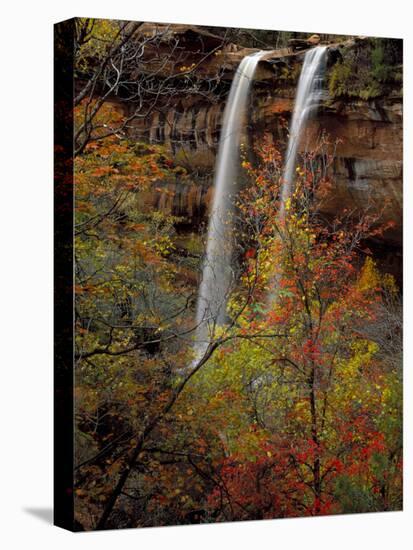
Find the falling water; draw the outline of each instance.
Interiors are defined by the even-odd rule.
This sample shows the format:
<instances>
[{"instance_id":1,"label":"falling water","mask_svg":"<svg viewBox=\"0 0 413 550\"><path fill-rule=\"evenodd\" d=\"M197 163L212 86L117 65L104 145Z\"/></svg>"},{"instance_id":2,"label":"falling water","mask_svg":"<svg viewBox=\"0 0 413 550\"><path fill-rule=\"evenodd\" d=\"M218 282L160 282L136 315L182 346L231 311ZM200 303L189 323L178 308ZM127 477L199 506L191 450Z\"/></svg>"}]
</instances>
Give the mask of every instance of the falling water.
<instances>
[{"instance_id":1,"label":"falling water","mask_svg":"<svg viewBox=\"0 0 413 550\"><path fill-rule=\"evenodd\" d=\"M293 115L290 130L290 135L286 153L286 160L281 191L280 217L284 216L285 202L290 197L292 190L297 152L307 121L310 115L318 106L322 93L322 83L325 70L326 46L319 46L306 52L298 84Z\"/></svg>"},{"instance_id":2,"label":"falling water","mask_svg":"<svg viewBox=\"0 0 413 550\"><path fill-rule=\"evenodd\" d=\"M268 53L262 51L246 57L241 61L233 81L224 114L214 179L214 196L208 231L206 252L198 298L196 316L197 329L195 349L196 359L200 358L205 350L212 335L215 324L221 324L225 321L227 296L234 279L233 263L232 229L233 196L237 191L237 175L240 158L240 148L244 113L249 91L256 67L261 58ZM285 202L291 195L297 151L307 121L311 113L318 106L322 91L321 85L324 76L326 47L320 46L306 52L298 85L287 150L281 194L280 217L284 215Z\"/></svg>"},{"instance_id":3,"label":"falling water","mask_svg":"<svg viewBox=\"0 0 413 550\"><path fill-rule=\"evenodd\" d=\"M213 332L214 325L224 323L226 310L226 299L233 280L233 264L232 227L231 217L233 210L233 196L237 190L237 176L240 160L240 149L244 112L252 80L256 67L262 56L269 52L260 51L244 58L241 62L233 80L225 109L214 178L214 196L208 231L206 252L198 298L196 316L197 328L195 349L197 358L202 355Z\"/></svg>"},{"instance_id":4,"label":"falling water","mask_svg":"<svg viewBox=\"0 0 413 550\"><path fill-rule=\"evenodd\" d=\"M290 126L290 134L286 152L286 158L283 175L280 197L280 204L278 216L280 220L284 220L286 202L293 191L297 152L309 117L317 108L322 95L322 83L324 75L326 54L327 48L324 46L319 46L306 52L298 84L293 114ZM279 272L272 281L271 285L267 298L267 307L273 307L278 299L278 293L281 274Z\"/></svg>"}]
</instances>

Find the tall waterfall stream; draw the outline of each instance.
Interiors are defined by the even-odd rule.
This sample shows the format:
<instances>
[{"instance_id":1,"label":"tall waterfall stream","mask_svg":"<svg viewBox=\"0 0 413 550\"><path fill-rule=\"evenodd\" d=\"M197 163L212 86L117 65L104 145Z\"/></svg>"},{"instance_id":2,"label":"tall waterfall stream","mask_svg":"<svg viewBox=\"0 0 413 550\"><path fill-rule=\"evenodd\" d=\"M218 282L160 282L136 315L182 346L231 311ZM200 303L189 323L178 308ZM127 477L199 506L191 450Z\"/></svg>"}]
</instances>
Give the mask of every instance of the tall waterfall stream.
<instances>
[{"instance_id":1,"label":"tall waterfall stream","mask_svg":"<svg viewBox=\"0 0 413 550\"><path fill-rule=\"evenodd\" d=\"M196 317L195 360L201 358L214 332L214 327L225 322L227 297L234 282L232 232L233 197L238 191L237 183L240 161L240 149L245 111L254 74L259 61L269 52L261 51L244 58L241 62L233 80L225 109L215 170L213 203L209 221L206 250L197 302ZM325 68L326 46L319 46L306 52L298 84L294 109L292 118L281 192L280 216L284 215L285 203L292 191L296 158L301 136L310 115L318 106L322 91L321 87Z\"/></svg>"}]
</instances>

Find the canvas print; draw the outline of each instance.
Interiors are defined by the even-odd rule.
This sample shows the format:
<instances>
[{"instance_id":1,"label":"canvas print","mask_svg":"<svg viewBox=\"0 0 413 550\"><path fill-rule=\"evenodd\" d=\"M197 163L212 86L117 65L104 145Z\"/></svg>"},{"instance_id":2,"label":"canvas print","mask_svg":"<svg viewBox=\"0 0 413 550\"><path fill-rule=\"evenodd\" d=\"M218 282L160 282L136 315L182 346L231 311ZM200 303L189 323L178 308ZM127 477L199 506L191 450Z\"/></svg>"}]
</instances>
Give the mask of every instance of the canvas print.
<instances>
[{"instance_id":1,"label":"canvas print","mask_svg":"<svg viewBox=\"0 0 413 550\"><path fill-rule=\"evenodd\" d=\"M55 469L55 521L60 526L81 531L402 510L402 127L403 43L401 39L206 26L76 18L55 26L55 210L56 276Z\"/></svg>"}]
</instances>

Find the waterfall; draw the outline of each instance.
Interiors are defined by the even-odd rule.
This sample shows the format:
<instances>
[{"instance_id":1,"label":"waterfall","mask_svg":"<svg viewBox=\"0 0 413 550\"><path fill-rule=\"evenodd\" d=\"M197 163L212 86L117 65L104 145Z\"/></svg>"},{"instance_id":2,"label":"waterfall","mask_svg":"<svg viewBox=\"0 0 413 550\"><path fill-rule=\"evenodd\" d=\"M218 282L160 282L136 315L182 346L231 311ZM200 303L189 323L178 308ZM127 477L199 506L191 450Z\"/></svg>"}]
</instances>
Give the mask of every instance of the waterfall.
<instances>
[{"instance_id":1,"label":"waterfall","mask_svg":"<svg viewBox=\"0 0 413 550\"><path fill-rule=\"evenodd\" d=\"M285 214L285 205L293 190L293 185L295 174L297 152L310 114L318 108L319 102L322 95L322 85L325 69L325 63L327 46L319 46L306 52L298 83L293 113L290 125L290 132L288 144L286 150L285 162L280 195L280 205L278 215L279 219L283 221ZM267 307L273 307L277 301L279 288L280 274L277 274L271 284L271 287L268 293L268 298Z\"/></svg>"},{"instance_id":2,"label":"waterfall","mask_svg":"<svg viewBox=\"0 0 413 550\"><path fill-rule=\"evenodd\" d=\"M269 52L260 51L244 58L241 62L234 77L225 109L215 170L213 203L209 222L206 251L196 309L196 322L195 361L202 356L212 336L215 326L225 323L227 295L235 279L233 270L232 215L234 210L233 197L238 190L237 179L240 160L240 148L244 114L251 84L258 62ZM326 46L319 46L306 52L299 80L287 149L281 192L280 217L284 217L285 201L291 196L297 152L305 125L312 111L318 106L322 91L321 87L325 68Z\"/></svg>"},{"instance_id":3,"label":"waterfall","mask_svg":"<svg viewBox=\"0 0 413 550\"><path fill-rule=\"evenodd\" d=\"M224 113L214 177L214 195L208 230L206 251L197 303L196 320L197 326L195 350L197 359L201 356L205 350L212 334L215 324L221 324L225 321L227 295L233 281L233 264L232 228L233 198L238 189L237 180L240 158L240 146L245 109L253 77L258 63L263 55L269 52L259 51L242 59L233 80Z\"/></svg>"},{"instance_id":4,"label":"waterfall","mask_svg":"<svg viewBox=\"0 0 413 550\"><path fill-rule=\"evenodd\" d=\"M297 152L303 132L311 112L317 108L322 94L322 85L325 69L325 63L327 46L319 46L306 52L298 84L293 114L290 129L290 135L286 153L286 159L283 177L283 181L281 192L280 217L284 217L285 201L291 196L294 177Z\"/></svg>"}]
</instances>

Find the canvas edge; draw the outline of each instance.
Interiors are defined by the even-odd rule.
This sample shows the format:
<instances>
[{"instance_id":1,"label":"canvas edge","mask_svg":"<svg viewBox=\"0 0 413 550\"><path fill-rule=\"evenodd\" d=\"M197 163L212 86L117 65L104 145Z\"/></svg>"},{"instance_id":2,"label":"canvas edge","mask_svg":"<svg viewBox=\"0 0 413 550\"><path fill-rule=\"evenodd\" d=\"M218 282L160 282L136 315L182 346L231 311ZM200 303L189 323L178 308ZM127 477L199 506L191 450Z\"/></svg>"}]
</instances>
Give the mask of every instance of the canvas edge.
<instances>
[{"instance_id":1,"label":"canvas edge","mask_svg":"<svg viewBox=\"0 0 413 550\"><path fill-rule=\"evenodd\" d=\"M74 516L74 429L73 378L74 372L73 353L74 349L73 326L73 179L73 100L74 96L73 77L73 62L75 31L75 18L55 23L54 28L54 210L54 429L54 511L53 524L71 531L77 531Z\"/></svg>"}]
</instances>

